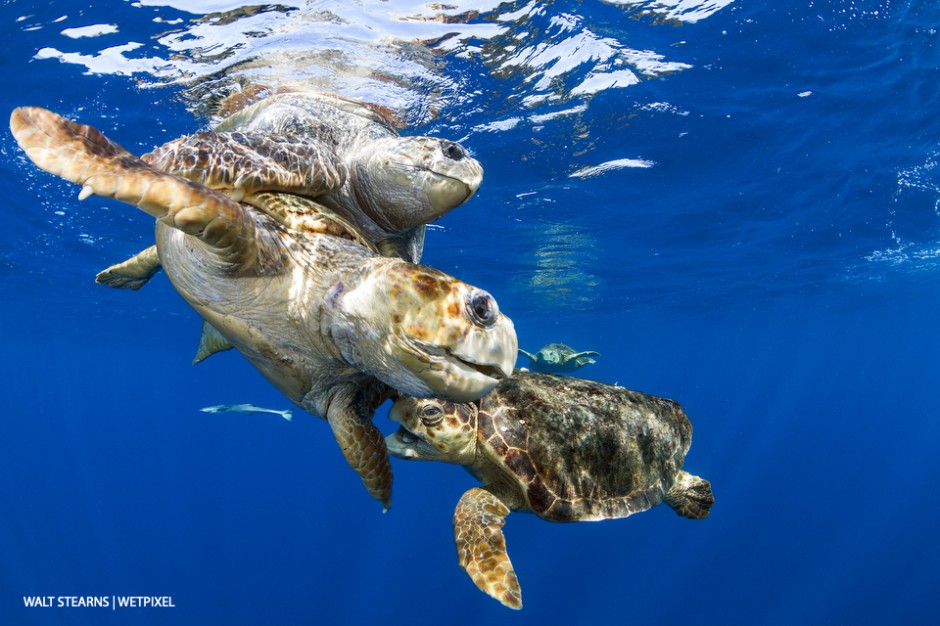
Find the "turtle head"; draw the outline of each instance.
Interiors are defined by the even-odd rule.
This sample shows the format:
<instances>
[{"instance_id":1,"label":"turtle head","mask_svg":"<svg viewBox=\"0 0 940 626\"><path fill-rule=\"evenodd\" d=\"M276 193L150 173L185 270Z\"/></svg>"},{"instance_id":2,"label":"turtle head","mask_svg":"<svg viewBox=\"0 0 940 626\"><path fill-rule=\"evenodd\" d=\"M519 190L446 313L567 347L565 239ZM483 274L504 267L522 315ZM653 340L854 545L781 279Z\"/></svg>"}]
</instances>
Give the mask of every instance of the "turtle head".
<instances>
[{"instance_id":1,"label":"turtle head","mask_svg":"<svg viewBox=\"0 0 940 626\"><path fill-rule=\"evenodd\" d=\"M354 288L344 292L337 300L338 315L332 325L332 332L346 359L403 394L420 397L438 397L457 402L474 401L490 391L500 380L511 375L517 349L517 338L511 320L501 313L494 298L488 293L431 268L395 259L377 258L372 271Z\"/></svg>"},{"instance_id":2,"label":"turtle head","mask_svg":"<svg viewBox=\"0 0 940 626\"><path fill-rule=\"evenodd\" d=\"M467 200L477 191L482 179L482 166L458 143L434 137L391 137L369 143L367 148L353 155L353 185L359 204L377 224L392 232L403 231L435 220Z\"/></svg>"},{"instance_id":3,"label":"turtle head","mask_svg":"<svg viewBox=\"0 0 940 626\"><path fill-rule=\"evenodd\" d=\"M543 347L538 354L540 360L547 365L562 365L566 360L566 356L563 351L558 348L556 343Z\"/></svg>"},{"instance_id":4,"label":"turtle head","mask_svg":"<svg viewBox=\"0 0 940 626\"><path fill-rule=\"evenodd\" d=\"M386 443L390 454L399 458L417 460L431 460L468 465L473 463L477 442L477 421L478 409L474 403L457 403L436 399L423 399L401 396L392 406L388 416L402 427L396 432L386 437Z\"/></svg>"}]
</instances>

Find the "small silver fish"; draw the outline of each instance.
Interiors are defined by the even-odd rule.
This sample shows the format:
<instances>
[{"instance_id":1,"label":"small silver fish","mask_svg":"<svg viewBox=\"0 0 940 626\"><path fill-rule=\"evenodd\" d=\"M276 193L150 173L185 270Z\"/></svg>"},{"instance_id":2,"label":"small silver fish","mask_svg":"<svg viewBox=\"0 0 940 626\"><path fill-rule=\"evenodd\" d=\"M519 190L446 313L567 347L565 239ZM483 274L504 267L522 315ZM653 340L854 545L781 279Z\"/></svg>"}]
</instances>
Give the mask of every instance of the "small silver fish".
<instances>
[{"instance_id":1,"label":"small silver fish","mask_svg":"<svg viewBox=\"0 0 940 626\"><path fill-rule=\"evenodd\" d=\"M269 409L250 404L237 404L235 405L220 405L202 408L201 411L214 414L231 413L239 413L248 415L265 414L272 414L279 415L288 421L292 421L292 409L280 410Z\"/></svg>"}]
</instances>

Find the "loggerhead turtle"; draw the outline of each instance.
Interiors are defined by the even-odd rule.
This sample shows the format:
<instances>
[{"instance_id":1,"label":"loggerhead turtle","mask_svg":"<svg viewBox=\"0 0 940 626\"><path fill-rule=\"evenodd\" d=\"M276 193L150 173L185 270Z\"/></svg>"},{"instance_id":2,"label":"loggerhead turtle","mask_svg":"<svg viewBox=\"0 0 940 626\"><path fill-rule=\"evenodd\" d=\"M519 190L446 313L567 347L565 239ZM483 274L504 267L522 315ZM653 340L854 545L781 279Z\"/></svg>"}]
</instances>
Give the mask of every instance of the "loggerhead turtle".
<instances>
[{"instance_id":1,"label":"loggerhead turtle","mask_svg":"<svg viewBox=\"0 0 940 626\"><path fill-rule=\"evenodd\" d=\"M425 224L435 220L473 196L482 181L482 167L460 144L440 138L423 136L401 137L375 108L335 96L304 91L274 94L226 118L213 131L175 139L141 158L152 166L227 193L238 202L244 194L259 191L283 191L310 197L356 227L383 254L418 262L423 248ZM97 282L117 288L140 289L161 267L154 248L150 247L128 260L112 266L98 274Z\"/></svg>"},{"instance_id":2,"label":"loggerhead turtle","mask_svg":"<svg viewBox=\"0 0 940 626\"><path fill-rule=\"evenodd\" d=\"M589 521L624 517L646 510L665 500L680 516L705 519L714 500L709 482L681 470L693 431L685 412L673 401L606 384L569 377L518 371L478 401L458 404L438 399L398 398L389 415L403 427L385 439L391 454L402 459L435 460L463 465L485 485L467 490L457 505L453 522L459 562L479 588L510 608L521 608L521 591L506 550L502 527L510 510L529 512L554 522Z\"/></svg>"},{"instance_id":3,"label":"loggerhead turtle","mask_svg":"<svg viewBox=\"0 0 940 626\"><path fill-rule=\"evenodd\" d=\"M552 343L543 346L535 355L522 349L518 351L530 359L530 368L534 371L559 374L573 372L586 365L595 363L595 359L590 357L601 356L597 351L586 351L578 352L565 344L557 343Z\"/></svg>"},{"instance_id":4,"label":"loggerhead turtle","mask_svg":"<svg viewBox=\"0 0 940 626\"><path fill-rule=\"evenodd\" d=\"M417 396L437 395L463 402L478 398L511 372L518 345L511 321L500 313L493 296L434 269L379 255L353 227L308 198L290 193L246 192L241 203L203 185L157 169L134 156L91 127L74 123L44 109L26 107L13 110L10 126L16 140L36 166L83 186L80 198L92 193L134 204L156 219L157 255L175 288L189 304L291 401L327 419L348 463L358 472L370 493L388 507L391 494L391 469L383 438L371 419L376 408L393 389Z\"/></svg>"}]
</instances>

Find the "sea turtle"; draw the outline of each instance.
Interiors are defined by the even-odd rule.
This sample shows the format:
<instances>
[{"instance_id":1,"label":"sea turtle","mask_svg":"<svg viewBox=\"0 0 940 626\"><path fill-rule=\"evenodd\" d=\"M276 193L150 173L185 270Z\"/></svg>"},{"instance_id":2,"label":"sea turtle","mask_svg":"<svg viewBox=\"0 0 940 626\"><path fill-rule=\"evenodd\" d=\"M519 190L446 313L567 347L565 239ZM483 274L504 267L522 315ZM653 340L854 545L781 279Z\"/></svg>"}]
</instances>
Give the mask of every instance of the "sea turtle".
<instances>
[{"instance_id":1,"label":"sea turtle","mask_svg":"<svg viewBox=\"0 0 940 626\"><path fill-rule=\"evenodd\" d=\"M553 343L543 346L535 355L522 349L518 351L530 359L530 368L534 371L557 374L574 372L584 366L596 362L592 357L601 355L595 351L586 351L578 352L565 344L557 343Z\"/></svg>"},{"instance_id":2,"label":"sea turtle","mask_svg":"<svg viewBox=\"0 0 940 626\"><path fill-rule=\"evenodd\" d=\"M91 127L69 121L45 109L26 107L13 110L10 123L14 138L38 167L83 186L81 198L92 193L134 204L156 219L157 256L178 293L287 397L305 409L328 420L348 462L359 473L371 495L390 506L391 470L383 438L371 420L375 409L393 389L417 396L437 395L464 402L480 397L511 372L517 349L515 331L490 294L436 270L378 254L353 227L308 198L291 193L246 191L241 203L204 185L160 170L135 157Z\"/></svg>"},{"instance_id":3,"label":"sea turtle","mask_svg":"<svg viewBox=\"0 0 940 626\"><path fill-rule=\"evenodd\" d=\"M436 460L463 465L485 485L467 490L457 505L453 522L459 562L479 588L510 608L521 608L521 591L506 550L502 527L510 510L531 512L548 521L565 522L620 518L649 509L665 500L678 514L691 518L705 518L714 500L709 482L681 470L693 431L686 413L673 401L611 385L570 377L518 371L478 401L469 403L401 397L393 405L389 416L403 427L386 438L390 454L403 459Z\"/></svg>"},{"instance_id":4,"label":"sea turtle","mask_svg":"<svg viewBox=\"0 0 940 626\"><path fill-rule=\"evenodd\" d=\"M424 136L400 137L386 116L373 107L336 96L305 91L290 91L274 94L224 119L213 131L175 139L140 158L157 169L167 171L224 192L237 201L247 192L284 191L312 198L358 228L361 234L384 254L419 262L424 242L424 226L467 200L477 191L482 179L482 166L459 144L445 139ZM118 288L140 289L161 267L153 246L124 262L112 266L98 274L97 282Z\"/></svg>"}]
</instances>

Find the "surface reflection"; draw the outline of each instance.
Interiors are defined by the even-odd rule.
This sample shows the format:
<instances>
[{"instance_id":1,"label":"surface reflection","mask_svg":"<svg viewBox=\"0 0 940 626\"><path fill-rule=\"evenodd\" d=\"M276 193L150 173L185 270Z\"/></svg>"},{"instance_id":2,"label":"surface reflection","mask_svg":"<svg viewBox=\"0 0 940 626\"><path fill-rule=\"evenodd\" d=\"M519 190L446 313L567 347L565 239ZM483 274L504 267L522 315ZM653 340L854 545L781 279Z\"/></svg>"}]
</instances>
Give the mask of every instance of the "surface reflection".
<instances>
[{"instance_id":1,"label":"surface reflection","mask_svg":"<svg viewBox=\"0 0 940 626\"><path fill-rule=\"evenodd\" d=\"M122 34L122 24L81 24L79 19L62 16L54 27L59 34L35 54L37 59L53 59L84 66L89 73L135 76L143 86L183 84L193 107L209 117L227 97L299 86L331 92L375 103L397 112L405 125L428 123L453 104L465 112L486 109L490 113L582 100L604 90L619 89L693 67L688 63L667 58L667 52L630 47L626 17L693 22L705 18L732 1L610 2L613 23L587 23L575 3L460 0L446 4L402 0L389 2L298 1L249 6L237 2L145 0L130 6L147 13L151 41ZM481 89L479 76L485 74L497 80L495 87ZM97 37L104 46L89 53L87 42ZM74 42L78 37L86 42L83 48Z\"/></svg>"},{"instance_id":2,"label":"surface reflection","mask_svg":"<svg viewBox=\"0 0 940 626\"><path fill-rule=\"evenodd\" d=\"M526 291L543 305L551 307L580 309L585 307L596 300L600 279L588 269L597 261L596 239L573 224L536 221L526 228L527 253L531 254L532 264L524 276L528 287Z\"/></svg>"},{"instance_id":3,"label":"surface reflection","mask_svg":"<svg viewBox=\"0 0 940 626\"><path fill-rule=\"evenodd\" d=\"M693 23L711 16L718 11L734 2L734 0L603 0L611 4L620 5L639 10L640 15L653 15L658 21L669 22L667 21Z\"/></svg>"}]
</instances>

